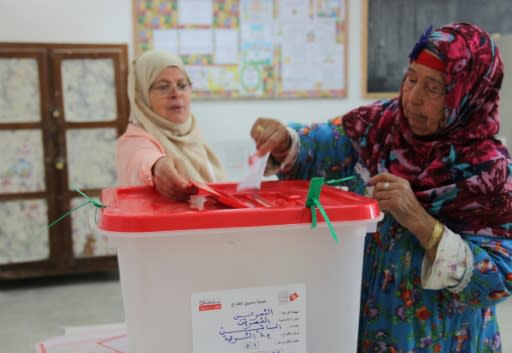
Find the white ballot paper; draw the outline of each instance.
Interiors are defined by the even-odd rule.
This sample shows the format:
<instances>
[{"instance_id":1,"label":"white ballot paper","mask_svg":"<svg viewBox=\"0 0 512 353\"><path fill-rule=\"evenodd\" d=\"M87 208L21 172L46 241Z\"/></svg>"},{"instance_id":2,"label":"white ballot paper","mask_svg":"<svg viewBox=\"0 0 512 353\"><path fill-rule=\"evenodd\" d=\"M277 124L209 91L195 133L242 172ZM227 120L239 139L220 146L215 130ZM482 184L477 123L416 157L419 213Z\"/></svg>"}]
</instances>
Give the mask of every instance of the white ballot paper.
<instances>
[{"instance_id":1,"label":"white ballot paper","mask_svg":"<svg viewBox=\"0 0 512 353\"><path fill-rule=\"evenodd\" d=\"M247 288L223 291L196 293L192 293L192 317L193 353L306 353L306 292L304 284L292 284L279 286Z\"/></svg>"},{"instance_id":2,"label":"white ballot paper","mask_svg":"<svg viewBox=\"0 0 512 353\"><path fill-rule=\"evenodd\" d=\"M260 188L265 169L270 153L270 152L260 157L256 154L253 154L249 159L249 172L247 176L237 185L237 191L250 190L259 190Z\"/></svg>"}]
</instances>

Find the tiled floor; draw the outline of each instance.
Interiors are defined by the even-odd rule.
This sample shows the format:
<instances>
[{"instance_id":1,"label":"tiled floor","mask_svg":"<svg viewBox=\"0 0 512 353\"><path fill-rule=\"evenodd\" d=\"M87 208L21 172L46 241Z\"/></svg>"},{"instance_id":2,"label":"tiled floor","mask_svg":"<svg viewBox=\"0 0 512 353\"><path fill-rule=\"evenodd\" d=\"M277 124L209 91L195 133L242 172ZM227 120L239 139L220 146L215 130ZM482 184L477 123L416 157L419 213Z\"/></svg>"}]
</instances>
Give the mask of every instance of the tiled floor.
<instances>
[{"instance_id":1,"label":"tiled floor","mask_svg":"<svg viewBox=\"0 0 512 353\"><path fill-rule=\"evenodd\" d=\"M0 353L34 353L34 343L50 337L64 334L63 327L116 323L124 321L120 283L117 274L101 274L41 280L21 281L6 283L0 282ZM504 348L503 353L512 353L512 300L498 305L498 312L503 336Z\"/></svg>"},{"instance_id":2,"label":"tiled floor","mask_svg":"<svg viewBox=\"0 0 512 353\"><path fill-rule=\"evenodd\" d=\"M50 337L64 334L64 327L124 322L120 283L117 275L112 273L49 279L42 279L27 281L17 281L13 283L0 283L0 353L35 353L35 343Z\"/></svg>"}]
</instances>

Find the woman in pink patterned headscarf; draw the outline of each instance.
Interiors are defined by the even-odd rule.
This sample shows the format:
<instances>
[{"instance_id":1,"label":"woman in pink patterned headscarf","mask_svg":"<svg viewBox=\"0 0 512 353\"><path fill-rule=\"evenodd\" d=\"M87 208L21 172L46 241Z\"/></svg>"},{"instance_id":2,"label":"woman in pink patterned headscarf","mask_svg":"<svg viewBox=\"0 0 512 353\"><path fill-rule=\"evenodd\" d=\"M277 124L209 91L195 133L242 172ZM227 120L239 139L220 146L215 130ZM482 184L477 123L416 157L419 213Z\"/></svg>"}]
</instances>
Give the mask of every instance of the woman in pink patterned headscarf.
<instances>
[{"instance_id":1,"label":"woman in pink patterned headscarf","mask_svg":"<svg viewBox=\"0 0 512 353\"><path fill-rule=\"evenodd\" d=\"M361 107L326 123L307 126L292 124L287 128L274 119L259 118L250 131L261 153L271 152L273 156L269 169L279 171L282 178L309 178L317 175L334 178L355 174L358 178L351 186L353 191L367 194L377 199L380 207L386 214L376 233L367 237L364 261L359 338L359 352L502 352L501 339L495 313L495 305L511 295L512 287L512 162L508 151L495 137L499 129L499 91L503 77L503 64L497 47L489 34L472 24L454 23L424 33L410 54L410 62L398 97Z\"/></svg>"}]
</instances>

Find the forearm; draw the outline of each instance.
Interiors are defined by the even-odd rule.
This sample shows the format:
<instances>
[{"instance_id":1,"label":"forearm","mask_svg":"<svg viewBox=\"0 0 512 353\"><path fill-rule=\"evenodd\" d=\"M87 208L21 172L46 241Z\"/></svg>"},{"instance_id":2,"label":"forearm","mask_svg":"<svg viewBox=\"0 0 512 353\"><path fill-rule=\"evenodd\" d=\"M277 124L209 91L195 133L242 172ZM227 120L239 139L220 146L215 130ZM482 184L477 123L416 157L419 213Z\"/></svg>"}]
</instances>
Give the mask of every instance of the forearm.
<instances>
[{"instance_id":1,"label":"forearm","mask_svg":"<svg viewBox=\"0 0 512 353\"><path fill-rule=\"evenodd\" d=\"M425 250L425 256L431 261L435 260L438 246L441 241L444 234L444 225L421 208L422 213L413 219L417 220L408 228L416 237L420 244Z\"/></svg>"},{"instance_id":2,"label":"forearm","mask_svg":"<svg viewBox=\"0 0 512 353\"><path fill-rule=\"evenodd\" d=\"M336 126L330 123L316 124L309 126L298 124L291 124L290 127L294 130L298 140L296 155L291 160L287 160L283 163L279 177L286 179L308 179L314 176L323 176L329 179L342 177L352 173L356 159L355 152L348 137L344 133L342 126ZM291 150L293 150L294 142L292 138L292 146Z\"/></svg>"}]
</instances>

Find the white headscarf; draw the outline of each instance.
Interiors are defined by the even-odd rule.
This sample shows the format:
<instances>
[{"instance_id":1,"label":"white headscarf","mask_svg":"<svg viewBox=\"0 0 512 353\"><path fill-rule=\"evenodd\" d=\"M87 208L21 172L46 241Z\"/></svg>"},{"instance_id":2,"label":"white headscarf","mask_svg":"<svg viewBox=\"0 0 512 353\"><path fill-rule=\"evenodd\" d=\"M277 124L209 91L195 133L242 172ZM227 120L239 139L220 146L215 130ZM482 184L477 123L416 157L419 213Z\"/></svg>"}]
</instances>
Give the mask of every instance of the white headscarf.
<instances>
[{"instance_id":1,"label":"white headscarf","mask_svg":"<svg viewBox=\"0 0 512 353\"><path fill-rule=\"evenodd\" d=\"M128 95L130 103L130 121L140 125L163 145L168 155L176 156L182 159L189 177L195 181L208 182L225 180L225 175L220 161L204 140L196 126L196 119L191 113L187 120L181 124L172 123L154 112L151 108L149 102L149 89L159 74L168 67L172 66L178 68L190 81L180 58L162 51L147 51L134 60L128 79Z\"/></svg>"}]
</instances>

